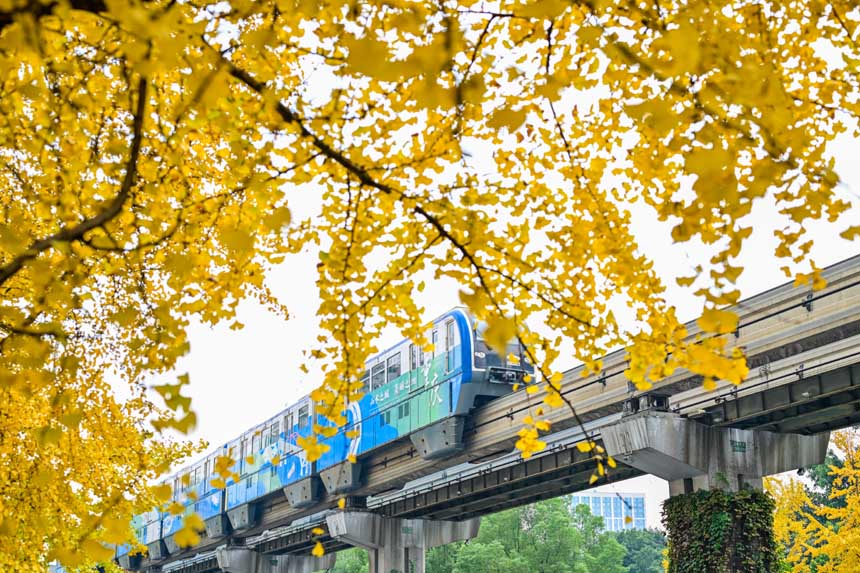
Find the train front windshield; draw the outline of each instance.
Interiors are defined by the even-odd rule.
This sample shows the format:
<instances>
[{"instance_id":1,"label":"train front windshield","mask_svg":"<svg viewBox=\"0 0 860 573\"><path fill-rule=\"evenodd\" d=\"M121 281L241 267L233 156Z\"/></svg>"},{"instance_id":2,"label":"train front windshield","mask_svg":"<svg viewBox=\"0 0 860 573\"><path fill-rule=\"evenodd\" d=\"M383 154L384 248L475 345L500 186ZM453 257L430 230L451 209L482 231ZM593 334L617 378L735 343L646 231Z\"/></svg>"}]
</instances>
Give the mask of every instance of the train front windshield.
<instances>
[{"instance_id":1,"label":"train front windshield","mask_svg":"<svg viewBox=\"0 0 860 573\"><path fill-rule=\"evenodd\" d=\"M480 369L485 369L491 367L495 367L531 371L531 366L529 366L525 353L518 343L508 343L505 356L500 356L497 352L489 347L484 340L480 338L476 340L475 361L475 368ZM515 363L508 360L509 356L519 357L519 363Z\"/></svg>"},{"instance_id":2,"label":"train front windshield","mask_svg":"<svg viewBox=\"0 0 860 573\"><path fill-rule=\"evenodd\" d=\"M479 321L476 331L475 349L474 358L474 367L477 369L512 370L533 373L533 368L529 363L524 350L516 339L508 343L504 355L500 355L497 351L489 347L483 337L483 333L486 328L486 324ZM516 360L508 360L514 356Z\"/></svg>"}]
</instances>

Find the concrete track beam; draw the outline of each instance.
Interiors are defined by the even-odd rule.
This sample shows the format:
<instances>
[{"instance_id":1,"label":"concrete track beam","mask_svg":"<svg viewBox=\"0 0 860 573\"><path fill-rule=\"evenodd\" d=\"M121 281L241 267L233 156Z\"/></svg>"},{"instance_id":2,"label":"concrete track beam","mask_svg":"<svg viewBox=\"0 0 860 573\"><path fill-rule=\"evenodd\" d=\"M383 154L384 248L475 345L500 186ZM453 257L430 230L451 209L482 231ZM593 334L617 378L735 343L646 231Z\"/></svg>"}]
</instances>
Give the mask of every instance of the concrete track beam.
<instances>
[{"instance_id":1,"label":"concrete track beam","mask_svg":"<svg viewBox=\"0 0 860 573\"><path fill-rule=\"evenodd\" d=\"M425 549L458 541L470 539L477 535L480 522L479 518L462 521L437 521L421 519L394 519L367 512L344 511L326 517L329 533L332 538L367 550L369 554L370 573L425 573Z\"/></svg>"}]
</instances>

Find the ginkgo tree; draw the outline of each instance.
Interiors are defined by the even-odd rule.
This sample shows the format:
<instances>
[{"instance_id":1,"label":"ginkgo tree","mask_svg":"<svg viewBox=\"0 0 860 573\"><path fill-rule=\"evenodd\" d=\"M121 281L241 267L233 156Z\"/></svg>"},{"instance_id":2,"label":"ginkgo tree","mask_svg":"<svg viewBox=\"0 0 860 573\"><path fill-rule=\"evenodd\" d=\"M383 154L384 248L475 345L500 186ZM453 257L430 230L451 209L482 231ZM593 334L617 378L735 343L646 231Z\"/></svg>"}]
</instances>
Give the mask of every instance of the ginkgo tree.
<instances>
[{"instance_id":1,"label":"ginkgo tree","mask_svg":"<svg viewBox=\"0 0 860 573\"><path fill-rule=\"evenodd\" d=\"M723 308L737 300L738 256L751 231L748 216L757 202L769 202L781 218L776 254L800 283L823 284L810 258L809 223L827 219L848 240L859 236L860 227L836 221L848 207L826 146L839 134L857 128L860 11L852 0L815 1L449 0L224 0L0 0L0 195L5 215L0 230L0 515L0 563L36 570L50 557L75 565L99 559L129 531L113 526L164 492L145 485L190 449L165 442L164 431L191 429L197 416L181 392L188 379L157 387L162 412L144 388L151 376L170 371L189 348L186 331L190 320L235 323L237 303L250 296L286 319L290 293L271 293L265 271L306 248L318 251L319 322L327 335L307 348L323 367L315 399L335 422L360 391L359 373L381 329L394 327L421 343L424 314L411 295L427 274L457 280L464 304L488 324L487 339L501 341L517 335L526 345L548 407L576 407L558 392L560 340L573 341L575 357L596 372L607 348L628 348L628 379L643 389L681 367L701 375L709 387L718 378L740 384L747 371L743 356L718 335L734 331L737 317ZM703 243L712 253L681 284L705 299L701 337L690 337L664 296L665 286L632 235L630 207L644 204L671 227L674 241ZM541 418L535 414L520 436L524 455L540 449ZM321 216L293 221L290 203L318 201ZM628 305L636 326L626 327L611 311L619 301ZM546 325L549 336L524 327L535 319ZM311 438L304 444L311 457L323 447Z\"/></svg>"},{"instance_id":2,"label":"ginkgo tree","mask_svg":"<svg viewBox=\"0 0 860 573\"><path fill-rule=\"evenodd\" d=\"M832 442L838 452L837 457L828 456L833 463L822 466L823 478L827 486L823 492L809 488L802 480L771 478L768 483L768 487L775 497L776 505L774 528L777 540L784 546L786 569L792 573L832 573L857 570L860 566L860 554L857 549L860 538L860 520L857 513L860 508L860 430L853 428L834 433Z\"/></svg>"}]
</instances>

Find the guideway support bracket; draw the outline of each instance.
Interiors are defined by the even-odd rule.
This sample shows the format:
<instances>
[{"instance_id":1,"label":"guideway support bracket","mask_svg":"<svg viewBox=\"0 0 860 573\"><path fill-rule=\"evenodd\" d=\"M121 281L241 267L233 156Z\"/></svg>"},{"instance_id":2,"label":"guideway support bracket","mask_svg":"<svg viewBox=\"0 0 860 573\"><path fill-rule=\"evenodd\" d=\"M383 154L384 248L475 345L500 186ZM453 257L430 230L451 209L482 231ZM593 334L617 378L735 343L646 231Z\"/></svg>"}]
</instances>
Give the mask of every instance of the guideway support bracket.
<instances>
[{"instance_id":1,"label":"guideway support bracket","mask_svg":"<svg viewBox=\"0 0 860 573\"><path fill-rule=\"evenodd\" d=\"M326 517L329 534L333 538L367 550L369 554L370 573L425 573L425 549L473 538L477 535L480 523L480 518L459 521L384 518L377 514L358 511L342 511Z\"/></svg>"},{"instance_id":2,"label":"guideway support bracket","mask_svg":"<svg viewBox=\"0 0 860 573\"><path fill-rule=\"evenodd\" d=\"M829 440L829 433L813 435L783 434L763 431L712 427L684 418L674 413L655 411L644 411L627 417L616 423L601 430L604 445L608 454L619 461L642 471L669 481L671 496L704 489L720 489L737 492L742 487L762 488L762 477L823 463Z\"/></svg>"},{"instance_id":3,"label":"guideway support bracket","mask_svg":"<svg viewBox=\"0 0 860 573\"><path fill-rule=\"evenodd\" d=\"M308 555L264 555L246 547L228 546L219 546L216 550L216 559L222 572L227 573L312 573L329 570L335 566L335 553L327 554L319 558Z\"/></svg>"}]
</instances>

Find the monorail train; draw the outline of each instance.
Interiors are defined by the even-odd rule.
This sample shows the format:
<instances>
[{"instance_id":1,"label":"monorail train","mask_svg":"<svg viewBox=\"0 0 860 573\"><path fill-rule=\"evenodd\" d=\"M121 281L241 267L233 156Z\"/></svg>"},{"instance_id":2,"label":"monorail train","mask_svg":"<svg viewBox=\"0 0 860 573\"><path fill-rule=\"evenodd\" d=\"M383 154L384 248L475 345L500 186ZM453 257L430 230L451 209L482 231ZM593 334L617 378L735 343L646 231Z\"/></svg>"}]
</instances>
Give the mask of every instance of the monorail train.
<instances>
[{"instance_id":1,"label":"monorail train","mask_svg":"<svg viewBox=\"0 0 860 573\"><path fill-rule=\"evenodd\" d=\"M366 389L362 399L349 405L346 424L333 436L322 441L330 447L314 464L308 462L302 449L296 445L297 437L311 435L313 424L332 425L314 410L314 405L308 396L207 455L204 459L175 473L165 481L173 487L173 500L186 506L182 516L156 510L135 517L133 523L139 541L148 546L150 558L159 559L177 549L169 540L181 527L184 516L195 512L207 521L225 515L230 510L256 501L270 493L348 459L350 454L360 458L365 453L451 417L468 415L473 408L493 398L509 393L512 385L533 371L517 341L512 341L503 355L490 348L483 339L484 325L462 308L455 308L433 321L426 335L435 349L427 353L407 339L368 359L362 379ZM241 477L237 482L229 478L225 490L212 487L216 457L228 454L235 460L231 470ZM129 546L119 546L116 554L121 563L128 561ZM507 360L511 354L519 360Z\"/></svg>"}]
</instances>

